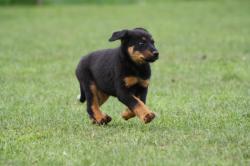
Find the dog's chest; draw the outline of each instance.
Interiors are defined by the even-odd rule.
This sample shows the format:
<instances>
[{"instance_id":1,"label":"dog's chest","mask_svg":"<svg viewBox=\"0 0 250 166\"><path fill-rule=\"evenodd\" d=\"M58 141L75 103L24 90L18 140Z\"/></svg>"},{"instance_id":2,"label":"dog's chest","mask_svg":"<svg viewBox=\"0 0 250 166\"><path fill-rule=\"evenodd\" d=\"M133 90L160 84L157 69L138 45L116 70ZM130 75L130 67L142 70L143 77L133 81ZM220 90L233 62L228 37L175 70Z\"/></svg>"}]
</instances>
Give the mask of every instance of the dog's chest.
<instances>
[{"instance_id":1,"label":"dog's chest","mask_svg":"<svg viewBox=\"0 0 250 166\"><path fill-rule=\"evenodd\" d=\"M149 81L151 73L150 67L151 66L147 65L140 67L135 67L131 65L124 67L123 69L124 73L123 80L125 87L129 88L134 86L137 85L141 86L142 87L147 88L149 85Z\"/></svg>"},{"instance_id":2,"label":"dog's chest","mask_svg":"<svg viewBox=\"0 0 250 166\"><path fill-rule=\"evenodd\" d=\"M145 88L148 87L149 83L149 79L143 79L139 77L133 76L126 76L128 77L124 77L124 79L123 79L125 87L129 88L136 85L140 85L140 86Z\"/></svg>"}]
</instances>

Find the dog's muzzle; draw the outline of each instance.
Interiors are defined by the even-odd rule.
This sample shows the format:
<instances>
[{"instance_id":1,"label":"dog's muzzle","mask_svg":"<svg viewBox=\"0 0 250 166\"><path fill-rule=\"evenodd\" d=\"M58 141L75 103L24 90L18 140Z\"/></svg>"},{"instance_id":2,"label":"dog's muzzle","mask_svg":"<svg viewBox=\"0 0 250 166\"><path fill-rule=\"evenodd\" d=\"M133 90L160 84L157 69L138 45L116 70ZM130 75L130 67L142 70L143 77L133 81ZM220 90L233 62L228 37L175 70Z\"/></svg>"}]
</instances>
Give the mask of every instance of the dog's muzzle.
<instances>
[{"instance_id":1,"label":"dog's muzzle","mask_svg":"<svg viewBox=\"0 0 250 166\"><path fill-rule=\"evenodd\" d=\"M159 52L157 51L153 51L152 53L153 55L145 60L148 62L153 62L157 60L158 58L159 60Z\"/></svg>"}]
</instances>

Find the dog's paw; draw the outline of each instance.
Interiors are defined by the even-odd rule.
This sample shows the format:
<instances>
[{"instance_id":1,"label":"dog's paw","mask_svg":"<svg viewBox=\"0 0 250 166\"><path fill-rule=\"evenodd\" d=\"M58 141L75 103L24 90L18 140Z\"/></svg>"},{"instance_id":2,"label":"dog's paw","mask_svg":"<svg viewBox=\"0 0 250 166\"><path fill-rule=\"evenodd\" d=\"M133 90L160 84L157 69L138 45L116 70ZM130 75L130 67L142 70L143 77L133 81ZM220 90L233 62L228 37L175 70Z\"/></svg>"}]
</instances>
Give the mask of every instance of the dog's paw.
<instances>
[{"instance_id":1,"label":"dog's paw","mask_svg":"<svg viewBox=\"0 0 250 166\"><path fill-rule=\"evenodd\" d=\"M112 119L110 116L106 115L105 116L105 124L108 124Z\"/></svg>"},{"instance_id":2,"label":"dog's paw","mask_svg":"<svg viewBox=\"0 0 250 166\"><path fill-rule=\"evenodd\" d=\"M110 116L106 115L103 116L103 117L97 120L92 118L92 124L103 125L105 125L109 123L112 119Z\"/></svg>"},{"instance_id":3,"label":"dog's paw","mask_svg":"<svg viewBox=\"0 0 250 166\"><path fill-rule=\"evenodd\" d=\"M143 121L145 124L150 122L155 118L155 114L152 112L147 113L144 117L143 120Z\"/></svg>"}]
</instances>

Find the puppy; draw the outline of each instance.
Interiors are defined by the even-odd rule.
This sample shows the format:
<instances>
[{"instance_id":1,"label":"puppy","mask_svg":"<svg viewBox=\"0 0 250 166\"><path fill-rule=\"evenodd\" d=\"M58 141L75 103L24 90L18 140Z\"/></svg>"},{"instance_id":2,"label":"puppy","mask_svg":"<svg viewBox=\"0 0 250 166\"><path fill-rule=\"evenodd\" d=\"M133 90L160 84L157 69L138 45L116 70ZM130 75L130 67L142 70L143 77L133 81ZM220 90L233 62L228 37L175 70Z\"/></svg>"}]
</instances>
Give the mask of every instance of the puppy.
<instances>
[{"instance_id":1,"label":"puppy","mask_svg":"<svg viewBox=\"0 0 250 166\"><path fill-rule=\"evenodd\" d=\"M80 85L80 94L79 101L82 102L87 101L87 110L89 117L93 123L101 125L109 123L112 119L110 116L100 111L100 106L111 96L117 97L123 104L127 106L126 110L122 113L122 117L126 120L136 116L144 123L149 123L154 119L155 115L145 104L151 73L150 64L158 59L159 54L154 45L154 41L150 33L145 28L136 28L132 30L122 30L113 33L109 41L113 41L120 40L122 44L118 47L113 49L107 49L93 52L81 58L81 59L76 69L76 76Z\"/></svg>"}]
</instances>

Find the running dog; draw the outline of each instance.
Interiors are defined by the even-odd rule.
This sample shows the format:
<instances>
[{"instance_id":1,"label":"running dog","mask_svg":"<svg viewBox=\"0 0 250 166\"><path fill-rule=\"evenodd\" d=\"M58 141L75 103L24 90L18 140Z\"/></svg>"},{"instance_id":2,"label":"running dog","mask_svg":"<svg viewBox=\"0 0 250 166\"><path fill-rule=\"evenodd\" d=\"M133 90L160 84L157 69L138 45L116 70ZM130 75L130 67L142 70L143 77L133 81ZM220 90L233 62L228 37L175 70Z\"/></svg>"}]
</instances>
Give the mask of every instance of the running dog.
<instances>
[{"instance_id":1,"label":"running dog","mask_svg":"<svg viewBox=\"0 0 250 166\"><path fill-rule=\"evenodd\" d=\"M80 92L79 101L82 102L87 101L87 111L89 116L93 123L101 125L109 123L112 119L110 116L100 111L100 106L111 96L117 97L123 104L127 106L126 110L122 113L122 117L126 120L136 116L144 123L149 123L155 118L155 114L149 110L149 109L145 104L151 73L150 64L159 58L159 54L154 45L154 41L150 33L145 28L136 28L128 31L127 29L114 32L109 40L110 42L120 40L122 44L118 47L113 49L106 49L93 52L81 58L81 59L76 69L76 76L80 85Z\"/></svg>"}]
</instances>

